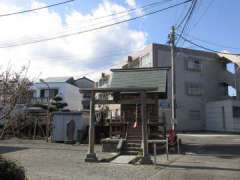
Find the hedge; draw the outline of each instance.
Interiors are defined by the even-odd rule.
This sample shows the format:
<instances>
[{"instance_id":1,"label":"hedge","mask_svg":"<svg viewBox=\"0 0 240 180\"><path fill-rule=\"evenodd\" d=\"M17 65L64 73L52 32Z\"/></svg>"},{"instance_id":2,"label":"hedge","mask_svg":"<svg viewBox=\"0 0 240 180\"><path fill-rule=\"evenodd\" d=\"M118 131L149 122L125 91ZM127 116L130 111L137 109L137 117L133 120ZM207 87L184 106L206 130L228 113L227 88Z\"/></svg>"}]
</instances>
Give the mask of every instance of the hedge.
<instances>
[{"instance_id":1,"label":"hedge","mask_svg":"<svg viewBox=\"0 0 240 180\"><path fill-rule=\"evenodd\" d=\"M25 175L25 171L23 167L18 165L17 163L16 165L16 162L5 159L0 156L0 180L27 180L26 176Z\"/></svg>"}]
</instances>

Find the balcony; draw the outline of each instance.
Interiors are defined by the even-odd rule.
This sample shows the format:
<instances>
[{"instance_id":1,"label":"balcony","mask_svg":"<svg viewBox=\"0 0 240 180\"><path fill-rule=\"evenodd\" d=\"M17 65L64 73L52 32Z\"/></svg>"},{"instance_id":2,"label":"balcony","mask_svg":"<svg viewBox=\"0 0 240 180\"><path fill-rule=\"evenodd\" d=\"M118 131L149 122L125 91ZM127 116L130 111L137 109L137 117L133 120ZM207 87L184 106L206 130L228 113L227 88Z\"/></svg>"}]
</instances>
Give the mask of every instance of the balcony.
<instances>
[{"instance_id":1,"label":"balcony","mask_svg":"<svg viewBox=\"0 0 240 180\"><path fill-rule=\"evenodd\" d=\"M48 98L46 97L42 98L38 97L35 97L31 99L31 104L48 104Z\"/></svg>"}]
</instances>

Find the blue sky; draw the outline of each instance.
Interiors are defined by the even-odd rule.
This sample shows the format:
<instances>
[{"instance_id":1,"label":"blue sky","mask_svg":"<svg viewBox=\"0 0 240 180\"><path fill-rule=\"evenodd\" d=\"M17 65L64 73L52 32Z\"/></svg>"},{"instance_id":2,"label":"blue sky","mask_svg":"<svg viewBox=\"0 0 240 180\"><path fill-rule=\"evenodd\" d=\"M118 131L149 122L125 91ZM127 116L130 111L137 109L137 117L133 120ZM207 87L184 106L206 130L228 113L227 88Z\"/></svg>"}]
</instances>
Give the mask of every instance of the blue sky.
<instances>
[{"instance_id":1,"label":"blue sky","mask_svg":"<svg viewBox=\"0 0 240 180\"><path fill-rule=\"evenodd\" d=\"M240 20L239 22L240 14L239 8L240 6L240 0L231 0L231 2L226 0L200 0L195 13L190 23L191 27L189 31L189 34L194 37L213 43L212 45L203 42L199 41L199 43L206 45L214 49L220 50L227 49L232 52L239 52L240 48ZM185 5L165 12L154 15L148 17L131 23L131 27L142 30L148 33L147 43L154 43L152 42L161 43L166 43L167 39L167 35L172 25L177 23L178 18L182 16L182 12L187 10L185 9L190 5ZM95 0L87 1L81 0L77 0L71 4L70 7L78 10L84 13L88 13L97 7L103 0ZM157 1L141 0L136 0L137 7L151 2L155 2ZM126 2L123 0L116 0L111 2L119 4L126 5ZM67 11L65 7L58 7L57 10L63 14ZM44 2L50 4L56 2L56 0L45 0ZM181 0L176 0L172 2L181 2ZM222 46L213 45L215 43ZM185 46L188 47L187 43ZM209 8L209 3L211 5Z\"/></svg>"},{"instance_id":2,"label":"blue sky","mask_svg":"<svg viewBox=\"0 0 240 180\"><path fill-rule=\"evenodd\" d=\"M5 58L4 63L1 59L1 65L11 60L14 65L19 66L31 61L32 74L35 78L40 77L67 75L80 76L84 74L90 74L94 79L100 72L110 68L130 52L140 48L151 43L166 43L168 34L172 25L177 24L184 15L189 5L187 4L138 20L109 29L65 39L55 41L51 42L10 49L0 49L0 55ZM0 19L0 37L0 44L5 44L13 41L33 39L37 37L46 37L51 36L59 32L63 32L70 27L74 33L82 28L81 20L85 20L91 17L96 17L99 15L104 15L135 7L139 7L148 3L158 1L156 0L135 0L135 5L130 5L134 0L75 0L74 2L60 6L51 8L45 11L41 11L12 17ZM219 51L225 50L236 53L240 52L240 38L239 34L240 30L239 12L240 0L231 0L231 2L226 0L199 0L197 7L191 20L190 25L186 32L188 38L200 44ZM0 12L12 12L16 10L21 10L28 9L32 7L38 7L59 2L59 0L26 0L22 1L16 0L1 0L0 5ZM189 44L180 42L179 45L185 47L196 48ZM105 57L110 53L117 50L112 57ZM172 4L184 1L182 0L172 0ZM159 8L165 7L166 5L156 7ZM118 54L121 49L122 55Z\"/></svg>"}]
</instances>

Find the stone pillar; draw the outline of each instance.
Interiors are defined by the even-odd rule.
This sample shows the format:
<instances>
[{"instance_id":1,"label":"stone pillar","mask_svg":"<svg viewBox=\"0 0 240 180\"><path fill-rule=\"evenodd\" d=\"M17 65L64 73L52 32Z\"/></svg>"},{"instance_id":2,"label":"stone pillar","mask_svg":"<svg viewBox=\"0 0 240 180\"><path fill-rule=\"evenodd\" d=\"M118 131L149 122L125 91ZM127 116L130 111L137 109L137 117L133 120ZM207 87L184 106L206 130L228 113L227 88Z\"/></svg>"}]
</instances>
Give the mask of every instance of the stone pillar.
<instances>
[{"instance_id":1,"label":"stone pillar","mask_svg":"<svg viewBox=\"0 0 240 180\"><path fill-rule=\"evenodd\" d=\"M86 155L85 162L97 162L97 158L95 152L94 153L95 136L95 93L93 90L91 94L90 107L90 113L89 130L89 145L88 154Z\"/></svg>"},{"instance_id":2,"label":"stone pillar","mask_svg":"<svg viewBox=\"0 0 240 180\"><path fill-rule=\"evenodd\" d=\"M141 112L142 128L142 142L143 152L143 156L140 162L142 164L151 164L153 163L150 156L148 152L148 141L147 143L148 137L147 125L146 112L146 92L141 92Z\"/></svg>"}]
</instances>

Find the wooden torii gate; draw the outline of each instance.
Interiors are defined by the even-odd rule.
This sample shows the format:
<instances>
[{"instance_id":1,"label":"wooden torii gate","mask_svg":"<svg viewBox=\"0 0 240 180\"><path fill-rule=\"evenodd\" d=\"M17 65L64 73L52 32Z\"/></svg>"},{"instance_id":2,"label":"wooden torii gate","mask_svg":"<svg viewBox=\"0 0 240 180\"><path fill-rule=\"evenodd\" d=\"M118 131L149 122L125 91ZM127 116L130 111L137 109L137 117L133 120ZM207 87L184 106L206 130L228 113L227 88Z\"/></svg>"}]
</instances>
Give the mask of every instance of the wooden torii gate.
<instances>
[{"instance_id":1,"label":"wooden torii gate","mask_svg":"<svg viewBox=\"0 0 240 180\"><path fill-rule=\"evenodd\" d=\"M142 128L141 126L142 136L143 154L142 158L140 162L143 164L147 164L152 163L150 156L148 152L148 145L147 141L148 137L147 125L146 112L146 104L152 99L147 99L146 96L147 92L152 92L158 89L156 88L158 87L125 87L123 88L100 88L84 89L80 89L80 92L89 92L91 93L90 106L90 110L89 131L89 143L88 152L85 159L85 162L96 162L98 161L97 156L94 150L95 138L95 126L94 122L95 116L95 104L121 104L125 103L134 104L141 104L141 110ZM140 99L129 99L127 103L126 100L118 100L117 102L113 100L96 100L95 97L96 93L136 93L140 94Z\"/></svg>"}]
</instances>

